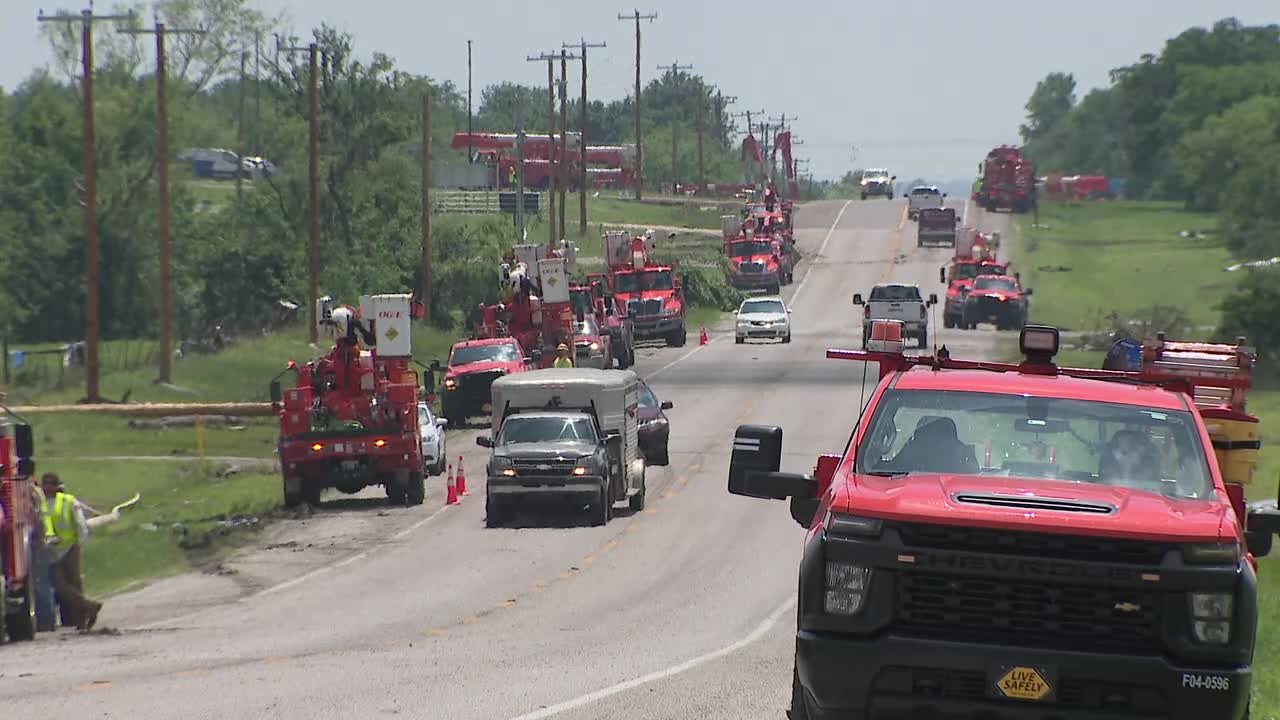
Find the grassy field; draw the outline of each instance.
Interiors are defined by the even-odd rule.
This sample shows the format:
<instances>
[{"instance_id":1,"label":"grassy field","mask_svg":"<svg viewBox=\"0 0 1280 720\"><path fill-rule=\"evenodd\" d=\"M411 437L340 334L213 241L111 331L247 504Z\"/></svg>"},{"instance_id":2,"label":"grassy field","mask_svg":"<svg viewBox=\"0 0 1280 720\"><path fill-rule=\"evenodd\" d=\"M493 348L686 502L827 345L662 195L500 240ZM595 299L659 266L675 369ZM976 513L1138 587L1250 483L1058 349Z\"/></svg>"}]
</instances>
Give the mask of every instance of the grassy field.
<instances>
[{"instance_id":1,"label":"grassy field","mask_svg":"<svg viewBox=\"0 0 1280 720\"><path fill-rule=\"evenodd\" d=\"M1031 230L1031 216L1021 216L1025 238L1015 249L1013 258L1024 284L1034 289L1031 320L1073 330L1095 330L1107 327L1106 316L1113 311L1127 317L1155 305L1173 305L1186 312L1193 327L1214 325L1218 317L1214 307L1232 288L1237 277L1222 270L1232 262L1225 247L1211 234L1201 239L1179 237L1181 230L1210 232L1214 227L1213 216L1185 211L1173 203L1112 202L1076 206L1047 203L1041 207L1040 223L1045 229Z\"/></svg>"},{"instance_id":2,"label":"grassy field","mask_svg":"<svg viewBox=\"0 0 1280 720\"><path fill-rule=\"evenodd\" d=\"M1187 212L1167 203L1116 202L1074 206L1047 204L1041 208L1040 223L1047 229L1032 229L1029 217L1024 223L1022 240L1016 247L1014 258L1028 286L1034 287L1032 321L1076 329L1106 329L1101 319L1113 308L1126 316L1159 303L1184 308L1195 325L1210 326L1218 319L1212 307L1231 289L1234 278L1221 269L1231 262L1225 249L1213 239L1192 240L1178 236L1181 230L1212 230L1213 217ZM1260 623L1255 663L1252 718L1274 720L1280 716L1280 586L1280 552L1260 561ZM1262 387L1249 394L1250 411L1262 420L1263 447L1254 483L1246 490L1251 500L1274 498L1280 481L1280 387ZM1059 357L1059 364L1100 368L1104 353L1095 351L1065 350ZM1061 266L1071 267L1070 272L1045 270Z\"/></svg>"}]
</instances>

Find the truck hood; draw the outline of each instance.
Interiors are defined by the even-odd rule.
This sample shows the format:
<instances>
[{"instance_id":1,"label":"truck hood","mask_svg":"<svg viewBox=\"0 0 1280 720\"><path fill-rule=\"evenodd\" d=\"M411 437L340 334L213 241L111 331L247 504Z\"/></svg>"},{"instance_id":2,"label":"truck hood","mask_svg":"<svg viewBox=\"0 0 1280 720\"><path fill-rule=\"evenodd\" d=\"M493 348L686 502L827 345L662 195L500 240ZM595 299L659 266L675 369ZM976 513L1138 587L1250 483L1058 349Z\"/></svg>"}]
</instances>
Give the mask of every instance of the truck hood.
<instances>
[{"instance_id":1,"label":"truck hood","mask_svg":"<svg viewBox=\"0 0 1280 720\"><path fill-rule=\"evenodd\" d=\"M1228 504L1215 500L1171 499L1155 493L1124 488L1079 483L984 476L919 473L901 477L849 475L831 507L838 512L869 515L890 520L946 524L970 524L1002 529L1081 534L1171 542L1211 542L1236 537L1235 517ZM1115 510L1107 513L1088 510L1107 505ZM982 503L983 498L994 498L1002 504ZM1063 509L1047 508L1055 500Z\"/></svg>"},{"instance_id":2,"label":"truck hood","mask_svg":"<svg viewBox=\"0 0 1280 720\"><path fill-rule=\"evenodd\" d=\"M500 445L494 449L494 455L499 457L514 458L525 460L536 460L575 459L593 455L596 449L596 445L586 442L571 442L520 443L508 445Z\"/></svg>"},{"instance_id":3,"label":"truck hood","mask_svg":"<svg viewBox=\"0 0 1280 720\"><path fill-rule=\"evenodd\" d=\"M738 315L738 320L746 322L780 322L787 319L787 314L773 312L771 313L746 313Z\"/></svg>"},{"instance_id":4,"label":"truck hood","mask_svg":"<svg viewBox=\"0 0 1280 720\"><path fill-rule=\"evenodd\" d=\"M452 378L468 374L496 370L503 370L509 372L513 372L518 368L518 364L508 361L484 361L455 366L450 366L445 373L445 378Z\"/></svg>"}]
</instances>

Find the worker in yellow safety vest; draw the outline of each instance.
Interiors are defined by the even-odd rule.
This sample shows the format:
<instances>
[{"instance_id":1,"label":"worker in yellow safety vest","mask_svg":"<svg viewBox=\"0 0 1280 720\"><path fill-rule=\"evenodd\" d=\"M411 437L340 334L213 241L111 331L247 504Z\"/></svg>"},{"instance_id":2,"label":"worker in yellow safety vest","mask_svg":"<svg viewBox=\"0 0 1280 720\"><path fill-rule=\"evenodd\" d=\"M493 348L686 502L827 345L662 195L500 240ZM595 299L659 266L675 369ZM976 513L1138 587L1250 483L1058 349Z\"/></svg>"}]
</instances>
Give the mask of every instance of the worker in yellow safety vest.
<instances>
[{"instance_id":1,"label":"worker in yellow safety vest","mask_svg":"<svg viewBox=\"0 0 1280 720\"><path fill-rule=\"evenodd\" d=\"M69 609L70 618L81 632L92 629L103 606L101 602L90 599L83 594L80 566L82 542L88 537L88 527L75 496L64 492L61 480L53 473L45 473L40 481L45 495L53 497L50 519L53 538L51 548L53 555L52 577L59 601Z\"/></svg>"},{"instance_id":2,"label":"worker in yellow safety vest","mask_svg":"<svg viewBox=\"0 0 1280 720\"><path fill-rule=\"evenodd\" d=\"M554 362L553 367L558 368L570 368L574 367L573 361L570 355L568 344L561 343L557 348L557 357Z\"/></svg>"}]
</instances>

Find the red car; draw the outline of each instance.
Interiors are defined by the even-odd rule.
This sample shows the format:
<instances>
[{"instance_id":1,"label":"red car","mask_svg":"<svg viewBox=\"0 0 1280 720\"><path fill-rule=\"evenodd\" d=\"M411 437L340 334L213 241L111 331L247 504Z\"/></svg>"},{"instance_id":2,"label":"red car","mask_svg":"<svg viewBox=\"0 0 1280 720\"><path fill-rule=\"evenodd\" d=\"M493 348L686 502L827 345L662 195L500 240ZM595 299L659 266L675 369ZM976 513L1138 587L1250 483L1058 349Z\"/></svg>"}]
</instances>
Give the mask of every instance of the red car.
<instances>
[{"instance_id":1,"label":"red car","mask_svg":"<svg viewBox=\"0 0 1280 720\"><path fill-rule=\"evenodd\" d=\"M971 289L965 294L961 314L960 328L975 329L978 323L991 322L1000 330L1020 329L1026 324L1029 310L1029 296L1033 293L1031 288L1022 288L1019 279L1015 276L991 274L975 276Z\"/></svg>"},{"instance_id":2,"label":"red car","mask_svg":"<svg viewBox=\"0 0 1280 720\"><path fill-rule=\"evenodd\" d=\"M463 340L453 345L443 379L442 410L443 416L451 427L465 427L467 417L490 413L490 386L495 379L504 375L528 370L532 361L518 341L510 337Z\"/></svg>"},{"instance_id":3,"label":"red car","mask_svg":"<svg viewBox=\"0 0 1280 720\"><path fill-rule=\"evenodd\" d=\"M729 472L730 493L790 501L792 518L808 530L801 559L791 718L943 717L1240 719L1247 716L1257 621L1257 555L1265 555L1280 524L1275 513L1247 507L1241 485L1224 483L1207 427L1182 377L1174 381L1153 373L1059 368L1053 364L1059 337L1054 328L1027 326L1019 337L1024 363L1003 364L904 354L889 321L873 332L883 351L828 350L827 357L880 363L881 379L843 454L819 456L815 476L780 472L782 429L749 424L737 428Z\"/></svg>"}]
</instances>

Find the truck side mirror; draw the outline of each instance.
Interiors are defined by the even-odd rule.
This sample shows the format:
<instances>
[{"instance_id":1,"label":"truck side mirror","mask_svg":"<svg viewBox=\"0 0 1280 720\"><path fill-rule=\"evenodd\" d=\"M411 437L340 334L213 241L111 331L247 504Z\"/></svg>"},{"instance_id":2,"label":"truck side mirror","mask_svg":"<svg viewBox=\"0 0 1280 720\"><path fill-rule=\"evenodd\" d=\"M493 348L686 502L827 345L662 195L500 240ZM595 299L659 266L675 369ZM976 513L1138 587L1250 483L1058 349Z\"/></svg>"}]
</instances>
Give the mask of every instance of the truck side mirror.
<instances>
[{"instance_id":1,"label":"truck side mirror","mask_svg":"<svg viewBox=\"0 0 1280 720\"><path fill-rule=\"evenodd\" d=\"M758 425L741 425L736 429L728 477L728 489L731 494L760 498L781 500L798 496L804 498L813 496L816 484L808 475L780 472L783 433L781 427Z\"/></svg>"},{"instance_id":2,"label":"truck side mirror","mask_svg":"<svg viewBox=\"0 0 1280 720\"><path fill-rule=\"evenodd\" d=\"M13 425L14 447L14 454L20 460L27 460L34 457L34 439L31 425L24 423Z\"/></svg>"},{"instance_id":3,"label":"truck side mirror","mask_svg":"<svg viewBox=\"0 0 1280 720\"><path fill-rule=\"evenodd\" d=\"M937 294L931 293L928 298L928 306L936 305L938 301Z\"/></svg>"},{"instance_id":4,"label":"truck side mirror","mask_svg":"<svg viewBox=\"0 0 1280 720\"><path fill-rule=\"evenodd\" d=\"M660 404L660 409L665 410L671 410L674 406L672 401L662 401Z\"/></svg>"},{"instance_id":5,"label":"truck side mirror","mask_svg":"<svg viewBox=\"0 0 1280 720\"><path fill-rule=\"evenodd\" d=\"M852 304L857 305L863 305L863 299L860 293L855 293L852 298Z\"/></svg>"},{"instance_id":6,"label":"truck side mirror","mask_svg":"<svg viewBox=\"0 0 1280 720\"><path fill-rule=\"evenodd\" d=\"M494 448L494 443L493 438L489 436L485 436L477 436L475 441L478 446L488 448Z\"/></svg>"},{"instance_id":7,"label":"truck side mirror","mask_svg":"<svg viewBox=\"0 0 1280 720\"><path fill-rule=\"evenodd\" d=\"M272 381L269 386L269 395L272 403L280 403L282 400L282 389L279 381Z\"/></svg>"},{"instance_id":8,"label":"truck side mirror","mask_svg":"<svg viewBox=\"0 0 1280 720\"><path fill-rule=\"evenodd\" d=\"M1280 532L1280 510L1273 508L1250 508L1246 517L1246 542L1249 552L1256 557L1263 557L1269 554L1271 549L1274 535Z\"/></svg>"},{"instance_id":9,"label":"truck side mirror","mask_svg":"<svg viewBox=\"0 0 1280 720\"><path fill-rule=\"evenodd\" d=\"M1029 296L1033 295L1033 289L1031 288L1026 288L1024 291L1024 295Z\"/></svg>"},{"instance_id":10,"label":"truck side mirror","mask_svg":"<svg viewBox=\"0 0 1280 720\"><path fill-rule=\"evenodd\" d=\"M946 268L940 268L939 277L940 283L945 284L946 282Z\"/></svg>"}]
</instances>

